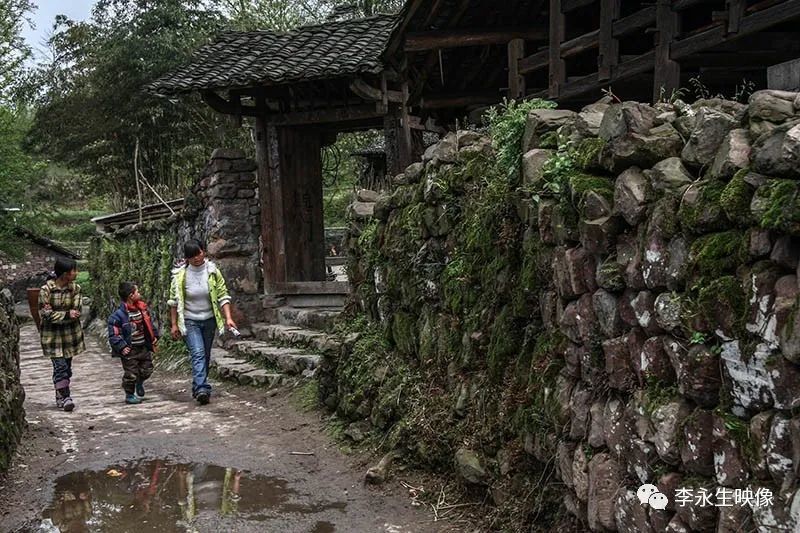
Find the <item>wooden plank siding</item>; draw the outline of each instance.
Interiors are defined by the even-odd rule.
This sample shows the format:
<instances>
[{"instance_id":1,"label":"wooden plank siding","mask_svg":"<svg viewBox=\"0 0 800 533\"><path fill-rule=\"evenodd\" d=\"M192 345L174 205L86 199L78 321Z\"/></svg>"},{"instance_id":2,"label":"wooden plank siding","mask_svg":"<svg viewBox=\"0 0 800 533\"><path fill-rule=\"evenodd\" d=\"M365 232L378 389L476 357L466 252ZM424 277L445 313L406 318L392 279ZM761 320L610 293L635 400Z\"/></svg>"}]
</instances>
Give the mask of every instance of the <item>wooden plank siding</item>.
<instances>
[{"instance_id":1,"label":"wooden plank siding","mask_svg":"<svg viewBox=\"0 0 800 533\"><path fill-rule=\"evenodd\" d=\"M705 66L702 57L712 61L718 57L722 63L718 66L736 66L736 52L714 50L720 45L762 32L793 19L800 19L800 0L767 0L753 4L743 0L724 0L725 11L718 11L722 3L705 0L657 0L651 5L643 4L640 10L622 16L623 1L619 0L549 0L549 46L520 59L518 63L518 73L522 76L547 68L549 75L548 89L531 92L525 96L568 100L636 75L651 73L653 77L652 99L667 97L681 85L681 62L698 69ZM570 19L564 14L594 4L599 10L599 28L576 36L574 31L570 32ZM771 63L769 57L771 51L778 62L786 57L777 39L768 49L747 49L750 58L745 66L766 69ZM620 41L633 33L640 43L646 34L653 34L652 48L633 55L621 56ZM573 77L568 76L572 58L580 55L583 67L574 69L586 71L585 52L597 49L597 72ZM682 17L696 16L697 10L705 6L708 10L708 24L681 34Z\"/></svg>"}]
</instances>

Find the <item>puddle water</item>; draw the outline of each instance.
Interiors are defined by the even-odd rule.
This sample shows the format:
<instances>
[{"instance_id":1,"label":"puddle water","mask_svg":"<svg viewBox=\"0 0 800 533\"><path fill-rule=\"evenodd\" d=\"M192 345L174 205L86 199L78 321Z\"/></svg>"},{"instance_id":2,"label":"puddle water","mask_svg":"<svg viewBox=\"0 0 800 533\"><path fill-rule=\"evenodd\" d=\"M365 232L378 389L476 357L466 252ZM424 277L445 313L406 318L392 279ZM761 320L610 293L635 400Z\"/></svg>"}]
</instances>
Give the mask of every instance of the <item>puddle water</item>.
<instances>
[{"instance_id":1,"label":"puddle water","mask_svg":"<svg viewBox=\"0 0 800 533\"><path fill-rule=\"evenodd\" d=\"M156 531L160 533L206 531L265 531L280 528L281 532L333 533L337 529L328 519L335 513L344 510L346 502L323 502L295 490L283 479L256 475L232 468L206 464L177 464L161 460L148 460L105 468L101 471L85 471L68 474L56 480L53 501L42 515L43 521L38 531L50 533L70 533L94 531Z\"/></svg>"}]
</instances>

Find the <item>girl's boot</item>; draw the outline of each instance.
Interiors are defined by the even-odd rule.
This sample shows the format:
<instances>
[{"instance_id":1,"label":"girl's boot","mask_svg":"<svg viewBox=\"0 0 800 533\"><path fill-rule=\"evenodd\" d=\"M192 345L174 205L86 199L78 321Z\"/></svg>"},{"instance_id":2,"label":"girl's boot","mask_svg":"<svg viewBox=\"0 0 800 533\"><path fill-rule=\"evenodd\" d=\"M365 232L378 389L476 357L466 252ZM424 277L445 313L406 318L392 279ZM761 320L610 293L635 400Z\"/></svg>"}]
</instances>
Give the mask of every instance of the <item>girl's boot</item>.
<instances>
[{"instance_id":1,"label":"girl's boot","mask_svg":"<svg viewBox=\"0 0 800 533\"><path fill-rule=\"evenodd\" d=\"M62 395L63 401L62 406L64 411L69 412L73 410L75 406L73 401L70 396L70 392L69 387L65 387L67 388L60 389Z\"/></svg>"},{"instance_id":2,"label":"girl's boot","mask_svg":"<svg viewBox=\"0 0 800 533\"><path fill-rule=\"evenodd\" d=\"M62 394L62 390L56 388L55 393L55 397L56 407L59 409L63 408L64 404L64 398Z\"/></svg>"}]
</instances>

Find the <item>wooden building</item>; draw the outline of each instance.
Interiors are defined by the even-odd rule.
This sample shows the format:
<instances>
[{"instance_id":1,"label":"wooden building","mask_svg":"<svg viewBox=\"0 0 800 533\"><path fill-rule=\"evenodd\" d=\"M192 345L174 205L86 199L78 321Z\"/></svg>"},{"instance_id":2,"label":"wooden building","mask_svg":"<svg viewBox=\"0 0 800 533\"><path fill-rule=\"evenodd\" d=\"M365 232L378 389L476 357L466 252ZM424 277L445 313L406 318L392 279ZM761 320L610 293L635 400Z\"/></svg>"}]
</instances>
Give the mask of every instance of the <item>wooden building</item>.
<instances>
[{"instance_id":1,"label":"wooden building","mask_svg":"<svg viewBox=\"0 0 800 533\"><path fill-rule=\"evenodd\" d=\"M325 23L282 33L267 31L228 33L198 51L192 62L148 86L149 91L167 96L198 90L209 105L223 114L255 117L265 286L268 294L345 291L344 287L325 283L322 207L321 151L339 132L384 128L387 172L394 174L416 159L423 149L422 132L449 129L473 111L509 98L547 97L572 108L597 100L609 89L619 98L648 101L669 97L693 78L699 78L711 93L731 93L734 86L748 79L758 88L766 88L768 67L800 56L800 0L496 0L408 0L399 14Z\"/></svg>"}]
</instances>

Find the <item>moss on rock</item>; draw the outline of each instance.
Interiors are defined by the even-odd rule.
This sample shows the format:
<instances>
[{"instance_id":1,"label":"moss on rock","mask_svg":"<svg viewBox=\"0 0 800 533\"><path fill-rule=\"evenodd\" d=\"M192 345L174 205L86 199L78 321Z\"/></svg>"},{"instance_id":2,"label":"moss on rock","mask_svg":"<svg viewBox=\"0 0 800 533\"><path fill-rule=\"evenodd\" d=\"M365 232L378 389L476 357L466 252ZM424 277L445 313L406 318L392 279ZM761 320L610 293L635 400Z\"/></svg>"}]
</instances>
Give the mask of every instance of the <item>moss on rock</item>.
<instances>
[{"instance_id":1,"label":"moss on rock","mask_svg":"<svg viewBox=\"0 0 800 533\"><path fill-rule=\"evenodd\" d=\"M721 203L721 197L726 185L720 181L715 180L693 184L684 195L684 200L681 204L678 213L678 218L684 231L688 233L702 233L724 229L726 225L725 215Z\"/></svg>"},{"instance_id":2,"label":"moss on rock","mask_svg":"<svg viewBox=\"0 0 800 533\"><path fill-rule=\"evenodd\" d=\"M753 212L759 217L759 223L762 228L778 230L794 235L800 235L800 186L795 180L774 179L757 189L753 203L757 206L757 212Z\"/></svg>"},{"instance_id":3,"label":"moss on rock","mask_svg":"<svg viewBox=\"0 0 800 533\"><path fill-rule=\"evenodd\" d=\"M748 169L742 169L735 174L729 183L725 186L719 199L719 203L728 219L732 222L743 227L749 225L752 221L750 205L755 190L744 180L749 171Z\"/></svg>"},{"instance_id":4,"label":"moss on rock","mask_svg":"<svg viewBox=\"0 0 800 533\"><path fill-rule=\"evenodd\" d=\"M575 147L570 150L570 155L578 168L588 171L595 171L603 169L601 157L603 150L606 145L606 141L600 138L595 137L581 140Z\"/></svg>"},{"instance_id":5,"label":"moss on rock","mask_svg":"<svg viewBox=\"0 0 800 533\"><path fill-rule=\"evenodd\" d=\"M744 260L743 253L743 233L733 230L706 235L693 242L690 249L689 261L693 271L698 274L706 276L718 277L733 270Z\"/></svg>"}]
</instances>

